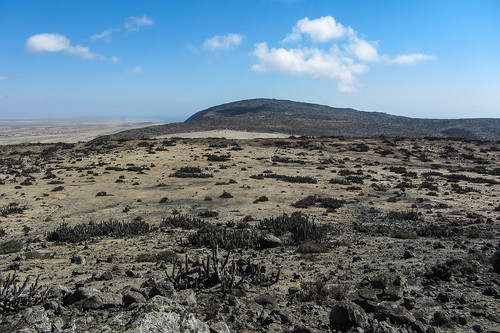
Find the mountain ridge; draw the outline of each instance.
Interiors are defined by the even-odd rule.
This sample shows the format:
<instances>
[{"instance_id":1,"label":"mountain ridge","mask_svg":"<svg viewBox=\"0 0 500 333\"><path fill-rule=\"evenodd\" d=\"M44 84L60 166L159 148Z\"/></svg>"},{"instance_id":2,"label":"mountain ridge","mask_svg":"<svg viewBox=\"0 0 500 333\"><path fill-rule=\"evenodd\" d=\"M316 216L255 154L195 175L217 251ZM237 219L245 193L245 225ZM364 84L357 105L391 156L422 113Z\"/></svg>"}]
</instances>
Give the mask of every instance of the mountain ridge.
<instances>
[{"instance_id":1,"label":"mountain ridge","mask_svg":"<svg viewBox=\"0 0 500 333\"><path fill-rule=\"evenodd\" d=\"M393 115L382 112L359 111L352 108L336 108L325 105L275 99L258 98L227 103L211 107L193 114L183 122L173 123L123 131L118 133L97 138L98 141L150 138L169 134L214 130L233 130L254 132L282 133L292 135L311 136L373 137L377 136L398 137L416 137L460 138L476 140L500 140L500 118L439 119L413 118Z\"/></svg>"}]
</instances>

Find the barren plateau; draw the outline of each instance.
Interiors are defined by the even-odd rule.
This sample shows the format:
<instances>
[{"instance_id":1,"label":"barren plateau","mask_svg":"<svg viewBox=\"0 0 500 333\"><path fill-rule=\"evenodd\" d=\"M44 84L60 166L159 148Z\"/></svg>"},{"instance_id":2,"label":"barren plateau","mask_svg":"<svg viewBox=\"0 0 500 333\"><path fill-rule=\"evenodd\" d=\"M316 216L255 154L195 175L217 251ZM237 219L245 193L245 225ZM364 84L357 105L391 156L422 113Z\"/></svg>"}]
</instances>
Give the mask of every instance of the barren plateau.
<instances>
[{"instance_id":1,"label":"barren plateau","mask_svg":"<svg viewBox=\"0 0 500 333\"><path fill-rule=\"evenodd\" d=\"M174 327L171 331L224 332L500 332L500 142L442 139L281 137L277 138L184 138L174 137L143 140L6 145L0 147L0 332L160 332L159 327Z\"/></svg>"}]
</instances>

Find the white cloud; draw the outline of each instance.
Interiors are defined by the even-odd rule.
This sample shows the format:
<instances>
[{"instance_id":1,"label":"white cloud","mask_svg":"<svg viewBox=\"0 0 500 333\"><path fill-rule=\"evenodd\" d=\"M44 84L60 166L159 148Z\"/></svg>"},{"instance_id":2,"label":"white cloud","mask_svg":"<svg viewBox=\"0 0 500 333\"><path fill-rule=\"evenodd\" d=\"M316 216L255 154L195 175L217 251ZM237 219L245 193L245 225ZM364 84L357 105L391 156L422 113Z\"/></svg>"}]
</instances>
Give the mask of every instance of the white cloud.
<instances>
[{"instance_id":1,"label":"white cloud","mask_svg":"<svg viewBox=\"0 0 500 333\"><path fill-rule=\"evenodd\" d=\"M414 53L412 54L402 55L398 56L393 59L390 60L389 63L404 64L414 64L418 62L437 60L436 56L427 55L420 53Z\"/></svg>"},{"instance_id":2,"label":"white cloud","mask_svg":"<svg viewBox=\"0 0 500 333\"><path fill-rule=\"evenodd\" d=\"M243 35L232 33L225 35L221 36L217 35L206 40L203 44L203 48L208 49L213 51L219 49L228 49L236 47L240 45L244 37Z\"/></svg>"},{"instance_id":3,"label":"white cloud","mask_svg":"<svg viewBox=\"0 0 500 333\"><path fill-rule=\"evenodd\" d=\"M121 60L119 57L113 56L110 58L111 62L116 63L120 62Z\"/></svg>"},{"instance_id":4,"label":"white cloud","mask_svg":"<svg viewBox=\"0 0 500 333\"><path fill-rule=\"evenodd\" d=\"M109 43L111 40L111 33L116 29L109 29L102 32L103 33L96 34L90 37L90 39L94 41L97 40L101 40L101 39L105 42Z\"/></svg>"},{"instance_id":5,"label":"white cloud","mask_svg":"<svg viewBox=\"0 0 500 333\"><path fill-rule=\"evenodd\" d=\"M142 68L139 66L137 66L128 70L127 71L127 72L136 74L140 74L144 72Z\"/></svg>"},{"instance_id":6,"label":"white cloud","mask_svg":"<svg viewBox=\"0 0 500 333\"><path fill-rule=\"evenodd\" d=\"M14 79L14 77L5 75L0 75L0 81L3 81L10 80Z\"/></svg>"},{"instance_id":7,"label":"white cloud","mask_svg":"<svg viewBox=\"0 0 500 333\"><path fill-rule=\"evenodd\" d=\"M359 37L357 32L350 27L346 27L331 16L326 16L311 20L307 17L297 21L291 32L282 42L294 42L302 39L304 35L309 36L312 43L322 43L335 40L328 48L314 47L282 48L268 48L266 41L256 45L253 54L258 58L259 63L253 65L251 70L263 72L280 72L295 75L304 75L331 80L337 82L339 91L348 92L356 90L356 76L368 70L368 63L380 63L413 64L419 62L438 59L436 57L419 53L397 56L391 59L388 55L379 53L377 42L371 42Z\"/></svg>"},{"instance_id":8,"label":"white cloud","mask_svg":"<svg viewBox=\"0 0 500 333\"><path fill-rule=\"evenodd\" d=\"M28 51L33 53L52 52L59 52L63 51L69 54L78 56L84 59L99 60L104 60L107 58L90 51L89 47L77 45L71 45L69 39L62 35L55 33L44 33L35 35L28 38L25 46Z\"/></svg>"},{"instance_id":9,"label":"white cloud","mask_svg":"<svg viewBox=\"0 0 500 333\"><path fill-rule=\"evenodd\" d=\"M351 28L345 28L340 22L336 22L332 16L326 16L320 18L311 20L307 17L304 18L298 21L293 29L292 33L288 35L284 40L284 42L297 40L301 39L303 34L307 34L315 42L326 42L336 38L344 37L345 35L354 33Z\"/></svg>"},{"instance_id":10,"label":"white cloud","mask_svg":"<svg viewBox=\"0 0 500 333\"><path fill-rule=\"evenodd\" d=\"M380 60L383 58L378 53L376 46L364 40L357 37L353 36L349 44L345 45L345 49L351 54L360 60L366 62L375 62Z\"/></svg>"},{"instance_id":11,"label":"white cloud","mask_svg":"<svg viewBox=\"0 0 500 333\"><path fill-rule=\"evenodd\" d=\"M70 43L69 39L62 35L55 33L42 33L44 34L39 34L29 37L26 43L26 49L31 52L37 53L42 52L56 52L66 50L70 47Z\"/></svg>"},{"instance_id":12,"label":"white cloud","mask_svg":"<svg viewBox=\"0 0 500 333\"><path fill-rule=\"evenodd\" d=\"M125 22L125 28L130 31L139 31L141 27L145 26L149 26L153 25L153 20L144 14L142 17L136 17L132 16L127 18Z\"/></svg>"},{"instance_id":13,"label":"white cloud","mask_svg":"<svg viewBox=\"0 0 500 333\"><path fill-rule=\"evenodd\" d=\"M288 49L280 48L273 48L269 49L266 43L257 44L253 54L258 57L261 62L252 67L253 70L263 72L282 72L295 75L308 75L314 78L319 78L330 79L338 82L338 87L340 91L348 92L355 90L355 75L367 71L366 65L356 63L350 58L346 57L335 47L327 51L316 48Z\"/></svg>"}]
</instances>

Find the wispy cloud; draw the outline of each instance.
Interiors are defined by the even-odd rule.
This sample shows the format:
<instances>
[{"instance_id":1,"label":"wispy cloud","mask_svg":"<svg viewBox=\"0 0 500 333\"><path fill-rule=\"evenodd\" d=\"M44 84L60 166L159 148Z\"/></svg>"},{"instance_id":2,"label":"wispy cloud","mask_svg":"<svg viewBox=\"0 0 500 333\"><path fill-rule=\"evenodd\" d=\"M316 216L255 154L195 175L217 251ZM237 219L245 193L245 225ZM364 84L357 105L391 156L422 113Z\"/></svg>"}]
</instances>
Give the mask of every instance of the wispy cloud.
<instances>
[{"instance_id":1,"label":"wispy cloud","mask_svg":"<svg viewBox=\"0 0 500 333\"><path fill-rule=\"evenodd\" d=\"M127 18L125 21L125 29L129 31L138 31L142 28L141 27L154 25L153 24L153 20L149 17L145 15L138 17L132 16Z\"/></svg>"},{"instance_id":2,"label":"wispy cloud","mask_svg":"<svg viewBox=\"0 0 500 333\"><path fill-rule=\"evenodd\" d=\"M114 56L113 55L110 59L111 62L116 63L120 62L122 60L118 57Z\"/></svg>"},{"instance_id":3,"label":"wispy cloud","mask_svg":"<svg viewBox=\"0 0 500 333\"><path fill-rule=\"evenodd\" d=\"M96 34L90 37L90 39L94 41L97 40L103 40L103 41L108 43L111 42L111 34L115 29L110 29L106 30L101 33Z\"/></svg>"},{"instance_id":4,"label":"wispy cloud","mask_svg":"<svg viewBox=\"0 0 500 333\"><path fill-rule=\"evenodd\" d=\"M14 78L15 77L4 75L0 75L0 81L2 81L13 80Z\"/></svg>"},{"instance_id":5,"label":"wispy cloud","mask_svg":"<svg viewBox=\"0 0 500 333\"><path fill-rule=\"evenodd\" d=\"M428 61L437 60L437 56L431 56L420 53L412 53L414 54L401 55L394 58L389 61L390 63L401 64L414 64L420 62Z\"/></svg>"},{"instance_id":6,"label":"wispy cloud","mask_svg":"<svg viewBox=\"0 0 500 333\"><path fill-rule=\"evenodd\" d=\"M413 64L419 62L438 59L434 56L417 53L397 56L393 58L385 54L379 53L378 43L366 40L360 37L356 31L350 27L346 27L331 16L327 16L316 19L310 19L306 17L298 21L292 29L292 32L283 39L282 43L296 43L303 40L315 46L269 48L266 42L256 44L253 53L260 62L253 65L252 70L262 72L280 72L293 75L302 75L331 80L337 82L338 89L343 92L351 92L356 90L357 75L368 71L370 63L397 64ZM326 42L331 42L327 48L323 47Z\"/></svg>"},{"instance_id":7,"label":"wispy cloud","mask_svg":"<svg viewBox=\"0 0 500 333\"><path fill-rule=\"evenodd\" d=\"M141 66L138 66L131 68L127 70L128 73L139 74L143 73L144 71Z\"/></svg>"},{"instance_id":8,"label":"wispy cloud","mask_svg":"<svg viewBox=\"0 0 500 333\"><path fill-rule=\"evenodd\" d=\"M203 48L207 49L212 51L220 49L230 49L236 47L240 45L244 37L243 35L232 33L225 35L217 35L210 38L206 40L203 44Z\"/></svg>"}]
</instances>

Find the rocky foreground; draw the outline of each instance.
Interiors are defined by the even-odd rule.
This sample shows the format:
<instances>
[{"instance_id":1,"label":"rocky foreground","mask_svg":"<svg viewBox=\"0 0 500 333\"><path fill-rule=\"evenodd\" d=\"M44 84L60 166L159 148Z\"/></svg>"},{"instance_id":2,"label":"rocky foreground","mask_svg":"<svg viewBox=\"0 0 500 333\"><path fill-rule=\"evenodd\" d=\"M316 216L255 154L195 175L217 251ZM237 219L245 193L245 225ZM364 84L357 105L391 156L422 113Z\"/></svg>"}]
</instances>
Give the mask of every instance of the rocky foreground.
<instances>
[{"instance_id":1,"label":"rocky foreground","mask_svg":"<svg viewBox=\"0 0 500 333\"><path fill-rule=\"evenodd\" d=\"M210 139L178 139L0 146L0 332L391 332L500 332L500 144L496 142L420 139L300 138L240 140Z\"/></svg>"}]
</instances>

